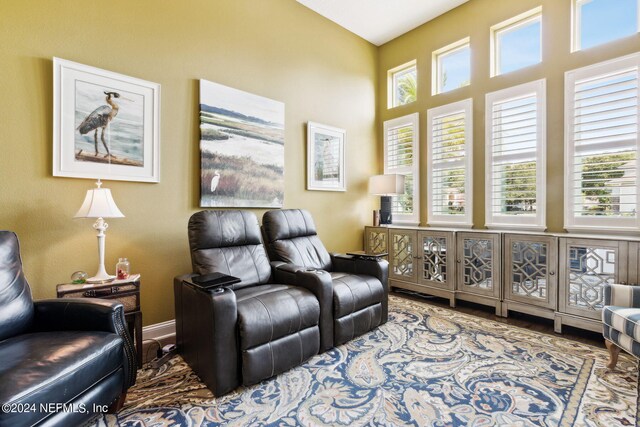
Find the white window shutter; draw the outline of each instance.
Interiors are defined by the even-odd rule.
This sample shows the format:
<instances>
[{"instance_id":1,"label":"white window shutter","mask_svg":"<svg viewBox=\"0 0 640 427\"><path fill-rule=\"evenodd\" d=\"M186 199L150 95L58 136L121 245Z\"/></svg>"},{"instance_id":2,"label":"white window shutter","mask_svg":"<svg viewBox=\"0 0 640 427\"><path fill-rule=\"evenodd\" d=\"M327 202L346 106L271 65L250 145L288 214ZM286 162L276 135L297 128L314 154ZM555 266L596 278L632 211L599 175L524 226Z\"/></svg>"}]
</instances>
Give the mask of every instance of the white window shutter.
<instances>
[{"instance_id":1,"label":"white window shutter","mask_svg":"<svg viewBox=\"0 0 640 427\"><path fill-rule=\"evenodd\" d=\"M491 228L515 226L541 230L546 228L545 220L546 154L546 129L545 122L546 83L545 79L486 94L486 225Z\"/></svg>"},{"instance_id":2,"label":"white window shutter","mask_svg":"<svg viewBox=\"0 0 640 427\"><path fill-rule=\"evenodd\" d=\"M433 225L445 225L472 226L472 117L472 99L458 102L431 109L427 112L428 130L428 224Z\"/></svg>"},{"instance_id":3,"label":"white window shutter","mask_svg":"<svg viewBox=\"0 0 640 427\"><path fill-rule=\"evenodd\" d=\"M419 159L418 154L419 148L418 137L418 113L413 114L384 122L384 174L405 174L405 195L392 196L392 211L394 223L403 223L419 224Z\"/></svg>"},{"instance_id":4,"label":"white window shutter","mask_svg":"<svg viewBox=\"0 0 640 427\"><path fill-rule=\"evenodd\" d=\"M568 72L566 76L566 88L565 159L566 163L565 180L566 201L565 208L565 225L567 229L638 230L640 224L638 218L639 201L638 192L638 128L640 109L640 53Z\"/></svg>"}]
</instances>

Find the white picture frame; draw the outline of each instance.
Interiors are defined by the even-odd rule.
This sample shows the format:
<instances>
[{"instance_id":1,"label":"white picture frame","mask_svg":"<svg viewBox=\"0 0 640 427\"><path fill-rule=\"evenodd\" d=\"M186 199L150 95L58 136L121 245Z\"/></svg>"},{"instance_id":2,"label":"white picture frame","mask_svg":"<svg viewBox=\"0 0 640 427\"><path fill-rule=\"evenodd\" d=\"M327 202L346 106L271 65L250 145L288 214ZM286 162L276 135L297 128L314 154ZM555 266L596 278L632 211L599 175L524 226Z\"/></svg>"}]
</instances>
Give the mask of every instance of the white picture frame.
<instances>
[{"instance_id":1,"label":"white picture frame","mask_svg":"<svg viewBox=\"0 0 640 427\"><path fill-rule=\"evenodd\" d=\"M157 183L160 178L160 85L155 83L58 58L53 58L54 91L53 176L80 178L146 182Z\"/></svg>"},{"instance_id":2,"label":"white picture frame","mask_svg":"<svg viewBox=\"0 0 640 427\"><path fill-rule=\"evenodd\" d=\"M331 126L309 121L307 124L307 190L326 191L346 191L345 151L346 139L346 130Z\"/></svg>"}]
</instances>

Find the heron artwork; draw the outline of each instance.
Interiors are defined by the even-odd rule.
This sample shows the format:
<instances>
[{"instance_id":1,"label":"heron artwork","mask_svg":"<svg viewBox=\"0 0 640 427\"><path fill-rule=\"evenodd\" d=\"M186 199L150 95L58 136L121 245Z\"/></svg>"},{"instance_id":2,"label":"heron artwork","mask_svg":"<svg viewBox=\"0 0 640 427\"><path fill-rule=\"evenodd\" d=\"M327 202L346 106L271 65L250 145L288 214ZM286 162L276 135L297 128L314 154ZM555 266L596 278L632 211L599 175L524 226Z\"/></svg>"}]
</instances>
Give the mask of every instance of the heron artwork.
<instances>
[{"instance_id":1,"label":"heron artwork","mask_svg":"<svg viewBox=\"0 0 640 427\"><path fill-rule=\"evenodd\" d=\"M81 135L84 135L95 130L94 137L95 151L96 157L99 153L98 144L98 133L99 129L102 129L101 136L101 141L107 152L106 157L111 156L110 151L105 141L104 133L106 128L118 113L119 107L112 98L120 98L120 94L116 92L110 92L104 91L107 105L103 105L97 108L87 116L77 128Z\"/></svg>"}]
</instances>

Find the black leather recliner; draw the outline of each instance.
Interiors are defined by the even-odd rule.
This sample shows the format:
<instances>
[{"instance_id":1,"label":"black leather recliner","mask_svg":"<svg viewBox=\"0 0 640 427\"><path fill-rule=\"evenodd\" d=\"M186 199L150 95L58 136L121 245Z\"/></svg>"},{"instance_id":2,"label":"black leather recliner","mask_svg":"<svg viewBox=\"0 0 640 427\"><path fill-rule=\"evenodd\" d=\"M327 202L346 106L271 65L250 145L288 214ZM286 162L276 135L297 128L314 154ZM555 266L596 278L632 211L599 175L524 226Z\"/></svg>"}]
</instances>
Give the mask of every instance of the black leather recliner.
<instances>
[{"instance_id":1,"label":"black leather recliner","mask_svg":"<svg viewBox=\"0 0 640 427\"><path fill-rule=\"evenodd\" d=\"M125 326L124 310L121 303L95 299L65 299L32 301L30 289L23 272L17 236L12 232L0 230L0 401L3 405L0 415L0 426L73 426L82 424L102 410L95 405L108 406L114 412L121 407L128 388L136 382L136 363L133 345Z\"/></svg>"},{"instance_id":2,"label":"black leather recliner","mask_svg":"<svg viewBox=\"0 0 640 427\"><path fill-rule=\"evenodd\" d=\"M256 215L248 211L228 210L224 211L210 210L196 213L189 220L188 231L193 271L191 275L175 277L174 282L177 346L183 358L216 396L223 395L242 384L251 385L297 366L319 352L321 342L319 298L327 297L329 289L314 283L305 287L274 283ZM241 278L241 282L214 292L201 290L182 282L191 277L218 272ZM316 273L300 273L310 275Z\"/></svg>"},{"instance_id":3,"label":"black leather recliner","mask_svg":"<svg viewBox=\"0 0 640 427\"><path fill-rule=\"evenodd\" d=\"M292 209L267 211L264 215L262 228L270 258L277 277L286 283L293 281L298 271L305 269L318 269L318 273L313 279L331 286L331 297L324 308L321 301L321 309L326 309L333 314L333 345L340 345L386 322L388 318L388 262L384 260L367 260L343 255L329 254L317 235L315 224L309 212L305 210ZM304 280L311 280L306 275Z\"/></svg>"}]
</instances>

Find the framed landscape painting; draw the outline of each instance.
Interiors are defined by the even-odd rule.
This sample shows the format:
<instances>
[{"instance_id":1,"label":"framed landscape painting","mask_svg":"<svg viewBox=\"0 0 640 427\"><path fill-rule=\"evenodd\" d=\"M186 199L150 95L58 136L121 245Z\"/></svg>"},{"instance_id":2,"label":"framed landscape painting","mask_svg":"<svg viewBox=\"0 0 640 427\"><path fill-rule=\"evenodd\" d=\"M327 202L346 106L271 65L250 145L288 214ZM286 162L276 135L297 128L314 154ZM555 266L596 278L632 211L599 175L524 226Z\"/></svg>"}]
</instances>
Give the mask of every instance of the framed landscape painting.
<instances>
[{"instance_id":1,"label":"framed landscape painting","mask_svg":"<svg viewBox=\"0 0 640 427\"><path fill-rule=\"evenodd\" d=\"M342 129L313 122L308 122L307 127L307 189L312 190L335 191L346 191L345 172L345 149L346 131Z\"/></svg>"},{"instance_id":2,"label":"framed landscape painting","mask_svg":"<svg viewBox=\"0 0 640 427\"><path fill-rule=\"evenodd\" d=\"M160 85L150 82L54 57L54 127L53 176L132 181L159 182L159 133Z\"/></svg>"},{"instance_id":3,"label":"framed landscape painting","mask_svg":"<svg viewBox=\"0 0 640 427\"><path fill-rule=\"evenodd\" d=\"M284 103L204 80L200 80L200 143L201 165L201 207L244 207L279 208L283 206L284 192Z\"/></svg>"}]
</instances>

